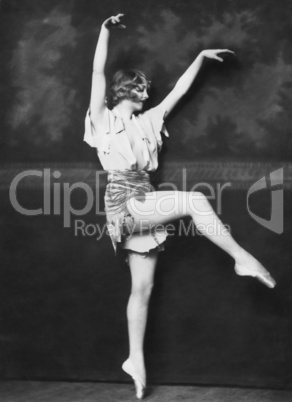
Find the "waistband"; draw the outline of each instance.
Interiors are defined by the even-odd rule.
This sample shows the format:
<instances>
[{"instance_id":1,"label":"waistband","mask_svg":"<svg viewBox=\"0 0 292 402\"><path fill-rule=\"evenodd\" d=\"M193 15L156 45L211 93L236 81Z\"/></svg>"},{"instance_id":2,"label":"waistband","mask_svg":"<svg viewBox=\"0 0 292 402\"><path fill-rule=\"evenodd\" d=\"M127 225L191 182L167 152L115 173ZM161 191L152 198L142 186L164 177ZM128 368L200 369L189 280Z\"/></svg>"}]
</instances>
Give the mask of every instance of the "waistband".
<instances>
[{"instance_id":1,"label":"waistband","mask_svg":"<svg viewBox=\"0 0 292 402\"><path fill-rule=\"evenodd\" d=\"M149 173L143 170L125 170L121 171L117 170L112 170L114 171L108 171L108 182L118 182L123 183L127 186L127 183L149 183Z\"/></svg>"}]
</instances>

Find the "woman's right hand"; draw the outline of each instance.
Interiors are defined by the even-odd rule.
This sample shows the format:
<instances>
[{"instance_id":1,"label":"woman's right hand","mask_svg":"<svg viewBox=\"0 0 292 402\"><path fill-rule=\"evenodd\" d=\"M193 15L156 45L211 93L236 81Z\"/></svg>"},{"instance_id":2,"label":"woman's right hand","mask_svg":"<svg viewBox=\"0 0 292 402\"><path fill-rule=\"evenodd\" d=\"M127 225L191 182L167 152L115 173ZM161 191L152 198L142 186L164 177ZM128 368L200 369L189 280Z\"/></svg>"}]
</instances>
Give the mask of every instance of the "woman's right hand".
<instances>
[{"instance_id":1,"label":"woman's right hand","mask_svg":"<svg viewBox=\"0 0 292 402\"><path fill-rule=\"evenodd\" d=\"M125 15L123 14L119 14L115 16L112 16L104 21L104 23L102 24L105 28L110 29L114 27L121 28L123 29L127 27L125 25L121 23L121 18Z\"/></svg>"}]
</instances>

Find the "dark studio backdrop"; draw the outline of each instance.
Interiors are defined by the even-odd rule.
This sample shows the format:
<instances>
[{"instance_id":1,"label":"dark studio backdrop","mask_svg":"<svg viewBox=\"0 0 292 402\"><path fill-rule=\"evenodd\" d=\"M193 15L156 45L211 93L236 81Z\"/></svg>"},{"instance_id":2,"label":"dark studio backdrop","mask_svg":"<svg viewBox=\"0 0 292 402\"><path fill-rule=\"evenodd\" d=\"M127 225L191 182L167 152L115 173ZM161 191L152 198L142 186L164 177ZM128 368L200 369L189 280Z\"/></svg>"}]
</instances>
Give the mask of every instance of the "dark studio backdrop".
<instances>
[{"instance_id":1,"label":"dark studio backdrop","mask_svg":"<svg viewBox=\"0 0 292 402\"><path fill-rule=\"evenodd\" d=\"M292 52L291 47L291 5L289 1L262 0L256 3L250 0L162 1L72 1L1 0L1 113L1 159L7 161L63 161L84 162L95 161L95 155L82 140L84 114L89 102L92 61L100 25L106 17L121 11L125 12L126 31L116 31L112 36L108 69L109 78L116 69L132 67L143 69L153 82L152 98L154 104L162 100L198 53L204 48L228 48L236 51L237 57L227 57L225 63L210 62L199 76L187 99L168 124L171 133L166 160L189 161L203 158L289 160L292 150L290 128L292 124L291 107Z\"/></svg>"},{"instance_id":2,"label":"dark studio backdrop","mask_svg":"<svg viewBox=\"0 0 292 402\"><path fill-rule=\"evenodd\" d=\"M277 279L278 287L272 291L248 278L237 278L233 271L233 260L201 236L172 236L168 241L167 252L161 253L150 311L145 345L149 380L158 382L255 386L290 388L292 358L290 317L292 310L291 289L290 202L292 99L291 1L287 0L206 0L202 1L152 0L98 1L94 0L0 0L0 48L1 210L1 228L0 309L0 373L2 378L106 380L128 380L119 368L127 353L127 334L125 310L130 286L129 272L120 260L114 257L109 238L105 236L97 242L93 235L83 236L74 232L74 227L64 228L62 215L25 216L14 210L9 199L10 183L17 173L27 169L48 169L61 171L60 184L82 182L95 186L94 171L100 168L95 151L83 142L84 118L89 102L93 56L101 23L109 16L124 12L127 29L112 32L107 72L108 79L117 68L141 68L152 81L150 107L160 102L200 51L207 48L228 48L236 51L236 56L226 55L224 64L207 60L189 93L166 122L171 138L165 139L161 159L164 171L159 178L181 186L182 169L186 168L188 188L201 180L212 184L232 182L231 191L224 192L221 218L230 225L237 240L265 264ZM258 224L247 212L246 195L249 186L264 175L284 167L284 231L280 235ZM26 208L39 208L43 200L43 183L41 178L23 179L17 195ZM269 189L252 198L253 211L268 219L271 207ZM85 193L77 190L71 196L76 209L84 207ZM104 216L96 216L93 209L82 218L88 223L104 223ZM104 176L99 186L104 189Z\"/></svg>"}]
</instances>

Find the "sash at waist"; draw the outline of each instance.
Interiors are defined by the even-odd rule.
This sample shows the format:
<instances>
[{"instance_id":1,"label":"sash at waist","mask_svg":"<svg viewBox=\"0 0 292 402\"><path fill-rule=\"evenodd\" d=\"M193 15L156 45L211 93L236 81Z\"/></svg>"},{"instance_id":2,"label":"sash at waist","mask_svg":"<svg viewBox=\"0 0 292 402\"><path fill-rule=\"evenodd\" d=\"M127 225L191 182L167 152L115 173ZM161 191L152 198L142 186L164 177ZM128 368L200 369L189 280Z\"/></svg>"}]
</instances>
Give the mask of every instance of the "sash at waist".
<instances>
[{"instance_id":1,"label":"sash at waist","mask_svg":"<svg viewBox=\"0 0 292 402\"><path fill-rule=\"evenodd\" d=\"M149 174L145 171L141 170L135 171L128 170L126 171L110 171L108 174L108 183L106 188L105 199L105 210L107 214L115 214L121 212L125 210L127 201L132 197L139 197L140 202L141 200L142 202L146 192L153 191L149 178Z\"/></svg>"},{"instance_id":2,"label":"sash at waist","mask_svg":"<svg viewBox=\"0 0 292 402\"><path fill-rule=\"evenodd\" d=\"M149 183L149 173L143 170L126 170L122 171L116 170L112 170L114 171L108 171L108 182L118 182L123 183L126 185L129 183L136 184L140 182L145 182Z\"/></svg>"}]
</instances>

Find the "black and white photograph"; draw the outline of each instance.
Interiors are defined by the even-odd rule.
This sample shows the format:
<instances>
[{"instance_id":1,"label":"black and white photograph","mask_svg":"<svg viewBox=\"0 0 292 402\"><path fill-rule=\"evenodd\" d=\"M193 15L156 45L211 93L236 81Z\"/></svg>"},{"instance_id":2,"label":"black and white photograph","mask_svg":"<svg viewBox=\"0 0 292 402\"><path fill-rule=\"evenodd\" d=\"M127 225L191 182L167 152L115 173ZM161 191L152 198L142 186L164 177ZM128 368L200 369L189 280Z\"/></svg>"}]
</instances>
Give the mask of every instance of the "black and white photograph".
<instances>
[{"instance_id":1,"label":"black and white photograph","mask_svg":"<svg viewBox=\"0 0 292 402\"><path fill-rule=\"evenodd\" d=\"M178 402L290 402L292 398L292 128L292 3L287 0L84 0L0 0L0 126L0 223L0 402L130 402L136 400Z\"/></svg>"}]
</instances>

